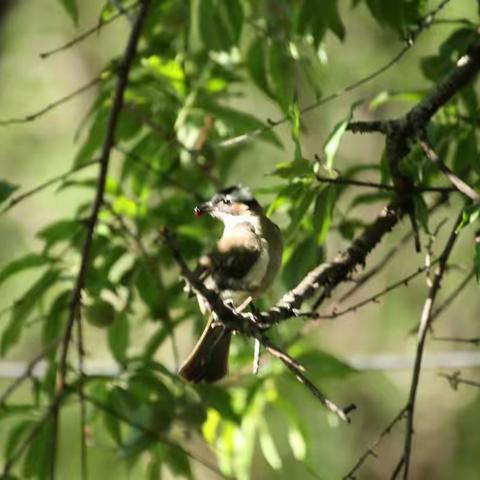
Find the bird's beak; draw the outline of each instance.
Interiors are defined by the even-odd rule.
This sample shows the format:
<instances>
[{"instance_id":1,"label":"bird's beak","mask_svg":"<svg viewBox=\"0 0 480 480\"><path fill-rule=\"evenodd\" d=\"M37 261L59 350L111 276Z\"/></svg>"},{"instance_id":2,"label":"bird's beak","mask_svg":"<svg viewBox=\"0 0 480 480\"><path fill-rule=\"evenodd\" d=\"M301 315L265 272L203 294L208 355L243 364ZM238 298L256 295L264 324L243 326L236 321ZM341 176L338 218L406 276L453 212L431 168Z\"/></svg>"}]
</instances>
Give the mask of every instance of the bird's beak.
<instances>
[{"instance_id":1,"label":"bird's beak","mask_svg":"<svg viewBox=\"0 0 480 480\"><path fill-rule=\"evenodd\" d=\"M194 208L194 212L195 216L199 217L206 213L210 213L212 210L212 206L211 202L205 202L203 203L198 205Z\"/></svg>"}]
</instances>

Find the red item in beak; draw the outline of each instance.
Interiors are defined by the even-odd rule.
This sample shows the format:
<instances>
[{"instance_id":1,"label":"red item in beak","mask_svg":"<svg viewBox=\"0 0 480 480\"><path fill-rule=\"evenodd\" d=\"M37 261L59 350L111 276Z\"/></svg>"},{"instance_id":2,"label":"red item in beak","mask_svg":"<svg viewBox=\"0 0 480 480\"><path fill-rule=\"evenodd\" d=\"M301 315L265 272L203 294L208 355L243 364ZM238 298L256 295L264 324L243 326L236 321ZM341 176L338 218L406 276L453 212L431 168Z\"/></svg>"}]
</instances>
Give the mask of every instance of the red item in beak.
<instances>
[{"instance_id":1,"label":"red item in beak","mask_svg":"<svg viewBox=\"0 0 480 480\"><path fill-rule=\"evenodd\" d=\"M194 208L194 215L197 217L201 217L204 213L198 206Z\"/></svg>"}]
</instances>

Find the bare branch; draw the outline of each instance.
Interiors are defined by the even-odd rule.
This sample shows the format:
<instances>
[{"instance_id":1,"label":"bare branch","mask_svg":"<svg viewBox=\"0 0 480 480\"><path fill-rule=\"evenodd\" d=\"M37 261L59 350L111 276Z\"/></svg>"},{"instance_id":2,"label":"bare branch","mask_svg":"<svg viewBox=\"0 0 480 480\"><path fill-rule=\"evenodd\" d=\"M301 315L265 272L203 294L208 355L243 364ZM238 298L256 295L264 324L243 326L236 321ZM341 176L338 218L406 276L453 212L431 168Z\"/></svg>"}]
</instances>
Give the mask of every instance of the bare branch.
<instances>
[{"instance_id":1,"label":"bare branch","mask_svg":"<svg viewBox=\"0 0 480 480\"><path fill-rule=\"evenodd\" d=\"M102 82L102 77L98 76L84 85L63 97L53 102L36 112L23 117L0 120L0 127L3 127L16 124L22 124L29 123L34 121L38 118L44 115L57 107L66 103L77 96L83 93Z\"/></svg>"},{"instance_id":2,"label":"bare branch","mask_svg":"<svg viewBox=\"0 0 480 480\"><path fill-rule=\"evenodd\" d=\"M128 81L128 76L135 54L137 46L151 0L141 0L138 16L130 35L121 66L118 71L118 78L103 145L99 161L100 167L95 198L93 204L81 253L81 262L72 293L70 304L69 313L64 336L59 364L57 390L57 396L61 396L66 384L67 364L67 359L73 326L78 315L81 303L81 297L89 265L92 242L99 214L103 201L111 151L114 144L116 127L123 104L124 94ZM59 422L59 405L57 404L53 411L53 425L54 435L52 443L52 453L50 479L55 479L56 463L56 456Z\"/></svg>"},{"instance_id":3,"label":"bare branch","mask_svg":"<svg viewBox=\"0 0 480 480\"><path fill-rule=\"evenodd\" d=\"M461 213L450 234L445 247L440 256L439 263L434 276L433 281L423 308L418 334L418 340L409 396L407 404L407 428L405 436L404 448L403 453L398 465L403 469L403 479L408 480L411 454L414 418L416 398L419 383L426 338L431 322L433 308L446 268L448 260L452 252L455 242L458 237L458 228L462 218ZM402 470L398 467L398 474Z\"/></svg>"},{"instance_id":4,"label":"bare branch","mask_svg":"<svg viewBox=\"0 0 480 480\"><path fill-rule=\"evenodd\" d=\"M73 174L78 172L94 164L98 164L99 160L95 159L77 166L71 169L64 173L54 177L21 194L10 199L10 200L0 211L0 215L7 212L19 203L28 198L42 191L51 186L68 178Z\"/></svg>"},{"instance_id":5,"label":"bare branch","mask_svg":"<svg viewBox=\"0 0 480 480\"><path fill-rule=\"evenodd\" d=\"M402 420L406 412L406 408L400 409L400 411L380 434L377 438L359 458L358 460L352 468L343 478L343 480L353 480L355 479L354 475L356 471L358 471L368 458L370 456L376 457L375 449L378 447L384 438L386 436L391 433L394 426L401 420Z\"/></svg>"},{"instance_id":6,"label":"bare branch","mask_svg":"<svg viewBox=\"0 0 480 480\"><path fill-rule=\"evenodd\" d=\"M480 344L480 337L472 337L468 338L464 337L451 337L437 336L433 335L431 340L444 342L459 343L466 343L471 344L475 346L479 346Z\"/></svg>"},{"instance_id":7,"label":"bare branch","mask_svg":"<svg viewBox=\"0 0 480 480\"><path fill-rule=\"evenodd\" d=\"M43 60L59 52L64 51L81 42L93 34L99 32L103 27L108 25L112 23L120 17L124 16L125 12L129 12L136 8L140 2L137 1L131 5L123 7L124 8L124 12L120 11L116 14L104 21L100 20L97 25L90 28L81 34L64 44L51 50L38 54Z\"/></svg>"},{"instance_id":8,"label":"bare branch","mask_svg":"<svg viewBox=\"0 0 480 480\"><path fill-rule=\"evenodd\" d=\"M420 267L414 272L387 287L379 292L340 311L333 310L331 314L320 314L313 312L312 314L312 318L317 319L333 319L351 312L355 311L364 306L370 303L377 303L378 299L395 289L402 286L408 286L408 282L422 273L426 271L440 259L436 259L431 262L430 266L426 266Z\"/></svg>"},{"instance_id":9,"label":"bare branch","mask_svg":"<svg viewBox=\"0 0 480 480\"><path fill-rule=\"evenodd\" d=\"M363 181L353 179L339 178L330 178L317 175L316 178L319 182L326 183L336 184L341 185L347 185L364 187L373 188L381 190L393 191L397 191L397 189L394 185L381 184L373 182ZM433 192L448 193L453 192L458 190L454 188L444 187L415 186L414 191L419 193L428 192Z\"/></svg>"},{"instance_id":10,"label":"bare branch","mask_svg":"<svg viewBox=\"0 0 480 480\"><path fill-rule=\"evenodd\" d=\"M439 376L447 379L449 383L453 390L458 390L458 386L461 384L472 386L480 389L480 382L468 379L465 379L460 376L462 372L458 371L453 372L455 373L449 374L443 373L439 373Z\"/></svg>"},{"instance_id":11,"label":"bare branch","mask_svg":"<svg viewBox=\"0 0 480 480\"><path fill-rule=\"evenodd\" d=\"M438 167L456 188L456 189L475 202L480 202L480 195L471 187L462 180L446 165L443 162L437 155L424 132L423 132L418 135L419 143L427 158Z\"/></svg>"},{"instance_id":12,"label":"bare branch","mask_svg":"<svg viewBox=\"0 0 480 480\"><path fill-rule=\"evenodd\" d=\"M24 372L16 378L13 382L8 385L0 396L0 408L4 406L7 400L22 383L29 378L33 376L36 366L52 351L60 344L61 338L57 338L40 351L26 366Z\"/></svg>"},{"instance_id":13,"label":"bare branch","mask_svg":"<svg viewBox=\"0 0 480 480\"><path fill-rule=\"evenodd\" d=\"M393 245L379 262L364 274L355 279L355 285L342 295L340 299L336 302L336 306L342 303L356 292L374 276L376 275L393 259L400 248L407 244L414 234L413 230L409 230L401 239L401 240ZM436 210L440 206L445 203L448 197L442 194L438 198L429 209L428 212L430 214Z\"/></svg>"}]
</instances>

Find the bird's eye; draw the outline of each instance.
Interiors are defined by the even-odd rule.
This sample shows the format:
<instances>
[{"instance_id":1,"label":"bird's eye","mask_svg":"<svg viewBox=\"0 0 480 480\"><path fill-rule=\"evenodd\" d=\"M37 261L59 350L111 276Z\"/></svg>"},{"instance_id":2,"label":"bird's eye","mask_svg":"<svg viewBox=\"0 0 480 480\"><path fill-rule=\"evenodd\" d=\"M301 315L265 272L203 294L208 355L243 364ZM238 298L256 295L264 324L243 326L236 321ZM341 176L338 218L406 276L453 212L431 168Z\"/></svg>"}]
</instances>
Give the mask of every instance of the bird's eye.
<instances>
[{"instance_id":1,"label":"bird's eye","mask_svg":"<svg viewBox=\"0 0 480 480\"><path fill-rule=\"evenodd\" d=\"M223 203L226 205L230 205L232 203L230 199L223 199Z\"/></svg>"}]
</instances>

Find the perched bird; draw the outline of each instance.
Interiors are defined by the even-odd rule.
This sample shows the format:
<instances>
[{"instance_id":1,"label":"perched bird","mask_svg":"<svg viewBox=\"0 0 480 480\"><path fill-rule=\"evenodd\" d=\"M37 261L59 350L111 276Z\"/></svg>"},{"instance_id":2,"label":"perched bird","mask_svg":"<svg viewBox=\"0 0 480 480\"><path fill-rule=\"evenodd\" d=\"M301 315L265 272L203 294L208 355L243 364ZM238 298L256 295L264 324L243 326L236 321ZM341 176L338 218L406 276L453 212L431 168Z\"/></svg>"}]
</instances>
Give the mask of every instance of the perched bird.
<instances>
[{"instance_id":1,"label":"perched bird","mask_svg":"<svg viewBox=\"0 0 480 480\"><path fill-rule=\"evenodd\" d=\"M281 265L282 251L282 239L279 227L267 218L263 210L248 188L238 185L223 189L206 202L194 208L195 216L200 216L206 213L223 222L224 226L223 234L212 251L201 257L195 273L204 283L206 287L218 292L223 300L231 303L239 310L243 309L255 298L264 292L272 283ZM192 352L180 368L179 374L188 381L196 383L201 381L214 382L225 376L228 370L228 356L232 331L214 323L211 313L210 318L200 338ZM202 296L197 295L201 313L207 313L208 306Z\"/></svg>"}]
</instances>

